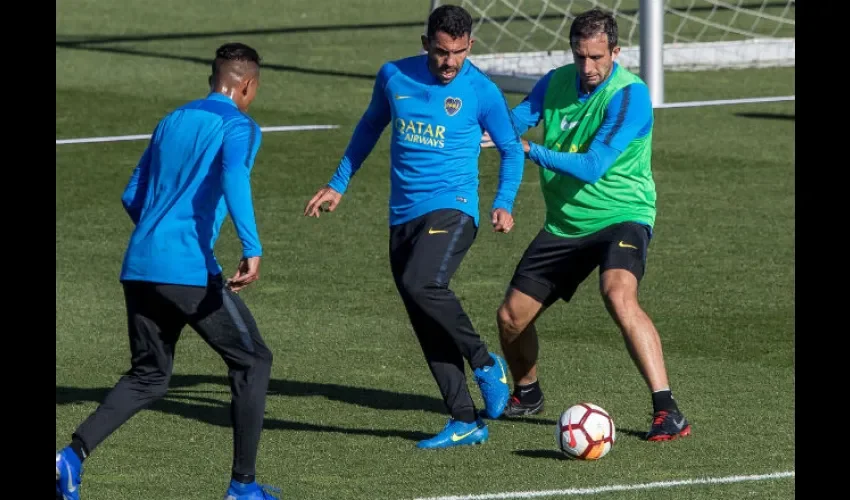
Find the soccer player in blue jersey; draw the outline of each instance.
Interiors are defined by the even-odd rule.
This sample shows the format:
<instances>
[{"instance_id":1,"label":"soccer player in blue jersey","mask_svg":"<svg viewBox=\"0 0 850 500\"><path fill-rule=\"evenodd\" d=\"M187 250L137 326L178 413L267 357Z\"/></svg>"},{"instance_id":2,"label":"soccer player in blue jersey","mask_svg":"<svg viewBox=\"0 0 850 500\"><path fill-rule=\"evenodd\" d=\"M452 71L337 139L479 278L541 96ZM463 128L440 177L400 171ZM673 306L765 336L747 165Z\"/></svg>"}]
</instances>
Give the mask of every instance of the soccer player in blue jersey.
<instances>
[{"instance_id":1,"label":"soccer player in blue jersey","mask_svg":"<svg viewBox=\"0 0 850 500\"><path fill-rule=\"evenodd\" d=\"M351 180L373 148L387 125L391 125L391 190L389 202L390 263L394 279L423 352L451 417L443 430L433 437L419 442L418 448L441 448L485 442L489 432L468 391L464 368L467 361L484 398L484 417L499 418L509 398L505 360L487 349L448 283L476 237L479 225L478 160L482 130L488 130L501 154L499 182L489 219L496 231L507 233L513 227L512 206L522 178L524 159L520 137L511 125L508 106L498 87L466 58L472 45L472 17L461 7L446 4L432 11L422 43L427 53L386 63L379 69L370 103L357 127L332 179L307 204L304 215L318 217L321 210L334 211Z\"/></svg>"},{"instance_id":2,"label":"soccer player in blue jersey","mask_svg":"<svg viewBox=\"0 0 850 500\"><path fill-rule=\"evenodd\" d=\"M225 500L253 500L274 499L255 479L255 467L273 355L265 344L249 309L235 293L258 279L262 252L253 207L250 176L262 137L258 125L245 113L255 97L259 82L259 56L253 48L235 42L218 47L212 66L209 95L186 104L164 117L158 124L122 195L123 205L134 225L120 275L127 309L131 365L99 407L73 432L71 442L56 454L57 495L66 500L79 499L83 462L96 447L131 417L166 394L173 366L175 347L182 329L189 324L221 357L227 366L232 395L233 452L232 475ZM223 220L229 213L242 245L242 256L235 274L226 283L213 251Z\"/></svg>"}]
</instances>

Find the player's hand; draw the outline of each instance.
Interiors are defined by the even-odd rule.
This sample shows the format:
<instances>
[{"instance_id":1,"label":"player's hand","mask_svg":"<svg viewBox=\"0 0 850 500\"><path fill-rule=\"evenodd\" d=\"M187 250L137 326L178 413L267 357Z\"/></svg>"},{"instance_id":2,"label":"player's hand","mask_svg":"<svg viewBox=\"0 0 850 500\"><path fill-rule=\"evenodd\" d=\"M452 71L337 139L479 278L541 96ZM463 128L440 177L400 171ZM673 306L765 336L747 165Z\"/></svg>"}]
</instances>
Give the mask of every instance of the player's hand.
<instances>
[{"instance_id":1,"label":"player's hand","mask_svg":"<svg viewBox=\"0 0 850 500\"><path fill-rule=\"evenodd\" d=\"M237 270L233 277L226 282L231 291L237 293L251 283L259 279L260 256L255 256L257 257L242 258L239 263Z\"/></svg>"},{"instance_id":2,"label":"player's hand","mask_svg":"<svg viewBox=\"0 0 850 500\"><path fill-rule=\"evenodd\" d=\"M524 152L527 154L530 152L530 142L525 139L521 139L522 144Z\"/></svg>"},{"instance_id":3,"label":"player's hand","mask_svg":"<svg viewBox=\"0 0 850 500\"><path fill-rule=\"evenodd\" d=\"M488 132L485 131L480 140L480 147L483 148L489 148L494 147L494 143L491 138Z\"/></svg>"},{"instance_id":4,"label":"player's hand","mask_svg":"<svg viewBox=\"0 0 850 500\"><path fill-rule=\"evenodd\" d=\"M333 212L340 202L342 196L340 193L329 187L322 187L316 194L307 204L304 211L304 216L315 217L319 218L320 212L324 211L329 212Z\"/></svg>"},{"instance_id":5,"label":"player's hand","mask_svg":"<svg viewBox=\"0 0 850 500\"><path fill-rule=\"evenodd\" d=\"M493 211L491 215L491 221L494 227L494 231L497 232L508 233L512 228L514 224L513 215L504 209L500 208Z\"/></svg>"}]
</instances>

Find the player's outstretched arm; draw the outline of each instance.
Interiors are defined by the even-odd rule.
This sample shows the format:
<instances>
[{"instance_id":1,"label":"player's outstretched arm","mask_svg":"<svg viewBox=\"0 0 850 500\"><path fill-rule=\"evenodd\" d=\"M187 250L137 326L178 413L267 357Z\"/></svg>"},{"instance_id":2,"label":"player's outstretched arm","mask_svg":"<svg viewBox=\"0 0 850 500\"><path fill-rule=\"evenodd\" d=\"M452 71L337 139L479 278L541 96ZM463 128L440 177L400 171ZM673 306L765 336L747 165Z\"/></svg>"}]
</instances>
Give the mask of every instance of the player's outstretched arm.
<instances>
[{"instance_id":1,"label":"player's outstretched arm","mask_svg":"<svg viewBox=\"0 0 850 500\"><path fill-rule=\"evenodd\" d=\"M391 112L385 90L388 79L398 70L389 63L382 66L376 77L370 102L356 127L334 174L326 187L321 188L307 204L303 215L317 217L327 202L327 211L333 211L336 207L346 190L351 179L357 172L371 152L391 119Z\"/></svg>"},{"instance_id":2,"label":"player's outstretched arm","mask_svg":"<svg viewBox=\"0 0 850 500\"><path fill-rule=\"evenodd\" d=\"M513 226L512 207L521 183L524 167L525 157L520 140L520 135L510 116L510 112L504 97L501 92L494 84L490 83L482 88L481 105L479 115L479 120L483 128L488 131L494 143L500 154L500 161L499 180L493 204L491 221L496 231L501 232L508 232Z\"/></svg>"},{"instance_id":3,"label":"player's outstretched arm","mask_svg":"<svg viewBox=\"0 0 850 500\"><path fill-rule=\"evenodd\" d=\"M250 182L250 175L261 141L261 131L254 122L241 120L231 126L225 133L222 151L222 188L226 204L238 236L242 244L242 257L235 274L227 283L233 291L238 291L259 278L259 262L262 255L262 248L257 229Z\"/></svg>"},{"instance_id":4,"label":"player's outstretched arm","mask_svg":"<svg viewBox=\"0 0 850 500\"><path fill-rule=\"evenodd\" d=\"M626 148L630 142L649 133L653 122L651 102L647 86L640 84L632 84L621 89L609 102L602 122L587 150L583 152L555 152L535 143L529 143L528 157L540 166L558 173L569 175L588 183L595 183L600 179Z\"/></svg>"},{"instance_id":5,"label":"player's outstretched arm","mask_svg":"<svg viewBox=\"0 0 850 500\"><path fill-rule=\"evenodd\" d=\"M550 79L555 70L551 70L537 81L529 94L527 94L523 100L511 110L511 118L518 134L521 136L531 128L536 126L539 122L543 115L543 111L544 99ZM481 139L481 148L491 148L495 146L489 132L485 131Z\"/></svg>"}]
</instances>

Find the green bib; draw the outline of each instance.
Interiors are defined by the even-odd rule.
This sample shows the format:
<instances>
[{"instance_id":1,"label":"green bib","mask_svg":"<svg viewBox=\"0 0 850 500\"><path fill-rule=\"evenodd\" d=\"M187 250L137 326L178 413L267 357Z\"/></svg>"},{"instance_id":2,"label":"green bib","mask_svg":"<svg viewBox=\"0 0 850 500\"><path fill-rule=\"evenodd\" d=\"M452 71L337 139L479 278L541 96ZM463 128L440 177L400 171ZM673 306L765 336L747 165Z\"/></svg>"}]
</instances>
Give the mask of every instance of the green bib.
<instances>
[{"instance_id":1,"label":"green bib","mask_svg":"<svg viewBox=\"0 0 850 500\"><path fill-rule=\"evenodd\" d=\"M546 206L545 230L553 234L564 237L578 237L588 235L613 224L632 221L654 226L656 213L656 193L651 171L651 149L652 131L645 136L632 141L600 179L591 185L570 175L562 175L541 167L539 171L542 192ZM576 85L576 71L573 63L556 70L549 81L544 99L543 121L545 137L544 146L550 150L577 153L586 152L604 118L607 105L617 91L630 84L643 82L638 76L621 67L617 67L604 86L598 89L584 102L579 101Z\"/></svg>"}]
</instances>

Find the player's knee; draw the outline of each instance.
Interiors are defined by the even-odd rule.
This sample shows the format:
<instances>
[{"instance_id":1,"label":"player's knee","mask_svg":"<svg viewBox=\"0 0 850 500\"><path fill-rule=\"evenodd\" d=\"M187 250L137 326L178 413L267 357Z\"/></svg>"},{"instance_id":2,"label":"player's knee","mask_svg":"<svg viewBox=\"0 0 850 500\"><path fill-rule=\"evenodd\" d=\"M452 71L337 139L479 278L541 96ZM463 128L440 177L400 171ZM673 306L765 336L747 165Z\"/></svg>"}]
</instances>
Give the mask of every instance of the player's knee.
<instances>
[{"instance_id":1,"label":"player's knee","mask_svg":"<svg viewBox=\"0 0 850 500\"><path fill-rule=\"evenodd\" d=\"M258 343L255 347L253 355L253 361L254 367L266 371L270 371L273 361L273 353L264 345Z\"/></svg>"},{"instance_id":2,"label":"player's knee","mask_svg":"<svg viewBox=\"0 0 850 500\"><path fill-rule=\"evenodd\" d=\"M156 400L163 398L167 394L168 390L168 383L163 383L165 384L160 384L150 387L149 390L151 397Z\"/></svg>"},{"instance_id":3,"label":"player's knee","mask_svg":"<svg viewBox=\"0 0 850 500\"><path fill-rule=\"evenodd\" d=\"M168 390L170 381L170 376L162 374L157 374L151 377L147 377L144 381L144 386L151 399L156 400L160 399L165 396Z\"/></svg>"},{"instance_id":4,"label":"player's knee","mask_svg":"<svg viewBox=\"0 0 850 500\"><path fill-rule=\"evenodd\" d=\"M611 283L613 284L603 285L601 292L606 306L611 313L621 317L628 315L633 310L639 307L637 300L636 291L633 287L623 284Z\"/></svg>"},{"instance_id":5,"label":"player's knee","mask_svg":"<svg viewBox=\"0 0 850 500\"><path fill-rule=\"evenodd\" d=\"M422 304L437 297L446 290L446 287L435 283L428 283L407 277L402 280L402 292L416 304Z\"/></svg>"},{"instance_id":6,"label":"player's knee","mask_svg":"<svg viewBox=\"0 0 850 500\"><path fill-rule=\"evenodd\" d=\"M273 358L272 352L262 343L254 342L249 348L232 351L224 358L231 371L244 372L248 372L252 373L256 376L264 377L270 374Z\"/></svg>"},{"instance_id":7,"label":"player's knee","mask_svg":"<svg viewBox=\"0 0 850 500\"><path fill-rule=\"evenodd\" d=\"M527 327L529 323L528 319L523 317L518 310L506 301L499 308L497 312L497 319L500 335L506 340L511 341L517 337Z\"/></svg>"}]
</instances>

